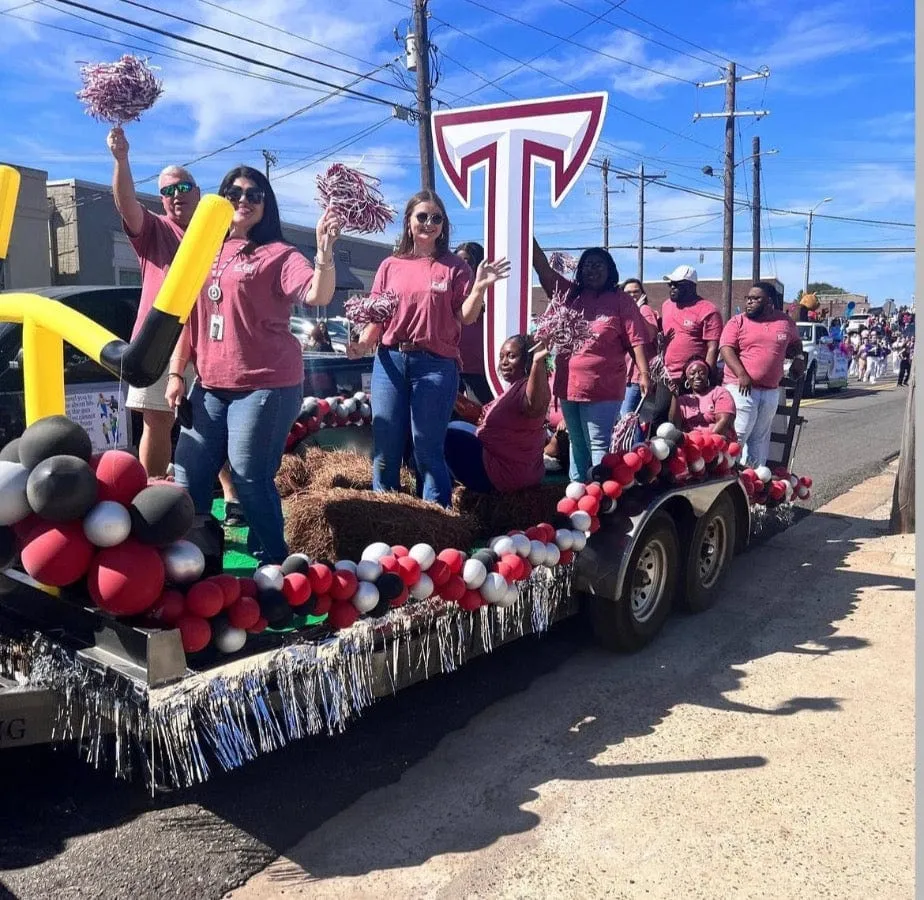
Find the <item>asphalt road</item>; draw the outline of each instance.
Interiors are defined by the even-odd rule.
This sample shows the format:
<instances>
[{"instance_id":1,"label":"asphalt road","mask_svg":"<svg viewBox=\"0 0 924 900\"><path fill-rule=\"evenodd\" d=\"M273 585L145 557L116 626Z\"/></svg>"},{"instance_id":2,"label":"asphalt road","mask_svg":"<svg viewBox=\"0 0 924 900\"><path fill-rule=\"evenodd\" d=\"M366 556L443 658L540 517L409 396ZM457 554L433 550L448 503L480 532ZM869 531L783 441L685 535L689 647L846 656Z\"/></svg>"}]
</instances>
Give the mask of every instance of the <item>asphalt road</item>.
<instances>
[{"instance_id":1,"label":"asphalt road","mask_svg":"<svg viewBox=\"0 0 924 900\"><path fill-rule=\"evenodd\" d=\"M607 656L588 648L589 638L581 621L569 621L540 638L519 641L490 656L477 659L449 678L439 678L377 703L342 736L301 741L229 775L220 775L196 790L150 799L140 787L118 783L85 767L66 752L37 748L3 752L0 774L0 879L12 897L30 898L218 898L272 861L310 830L318 827L370 791L399 780L408 768L427 757L441 740L499 701L526 690L532 682L585 652L595 665L606 666ZM891 381L882 386L854 388L804 404L806 424L797 453L794 469L815 479L813 505L819 505L877 470L898 450L905 392ZM737 639L733 629L748 627L746 622L715 620L712 624L725 643ZM644 677L645 654L622 661L627 678ZM679 621L669 624L672 631L685 625Z\"/></svg>"}]
</instances>

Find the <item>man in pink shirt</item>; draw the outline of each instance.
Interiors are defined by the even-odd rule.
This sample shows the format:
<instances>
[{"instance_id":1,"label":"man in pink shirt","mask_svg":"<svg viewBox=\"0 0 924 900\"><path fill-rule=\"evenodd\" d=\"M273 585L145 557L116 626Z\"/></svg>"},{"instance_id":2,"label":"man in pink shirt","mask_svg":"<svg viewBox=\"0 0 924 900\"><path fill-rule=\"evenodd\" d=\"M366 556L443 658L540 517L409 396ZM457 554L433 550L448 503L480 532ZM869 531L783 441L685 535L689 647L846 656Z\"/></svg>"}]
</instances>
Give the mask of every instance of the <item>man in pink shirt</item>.
<instances>
[{"instance_id":1,"label":"man in pink shirt","mask_svg":"<svg viewBox=\"0 0 924 900\"><path fill-rule=\"evenodd\" d=\"M793 359L790 375L794 378L802 376L805 361L797 328L791 317L775 308L776 288L768 282L756 282L748 291L745 312L730 319L723 330L720 341L722 357L725 363L724 384L734 399L737 412L734 427L744 450L744 458L750 466L765 465L768 458L773 420L779 401L779 385L782 380L785 358Z\"/></svg>"},{"instance_id":2,"label":"man in pink shirt","mask_svg":"<svg viewBox=\"0 0 924 900\"><path fill-rule=\"evenodd\" d=\"M716 373L720 337L722 332L722 317L717 307L711 302L700 297L697 292L697 272L692 266L681 265L662 279L670 283L670 299L666 300L661 308L662 330L665 335L672 331L673 335L665 350L665 364L671 378L679 384L683 378L684 367L687 361L694 356L704 357L714 378Z\"/></svg>"}]
</instances>

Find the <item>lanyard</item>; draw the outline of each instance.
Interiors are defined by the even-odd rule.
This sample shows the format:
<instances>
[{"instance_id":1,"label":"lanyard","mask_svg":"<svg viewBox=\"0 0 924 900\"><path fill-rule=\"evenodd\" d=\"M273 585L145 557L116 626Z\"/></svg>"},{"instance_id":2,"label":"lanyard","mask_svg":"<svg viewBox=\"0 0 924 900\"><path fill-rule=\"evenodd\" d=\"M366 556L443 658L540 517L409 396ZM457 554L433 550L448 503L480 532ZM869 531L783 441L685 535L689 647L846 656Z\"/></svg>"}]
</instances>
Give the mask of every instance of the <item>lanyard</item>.
<instances>
[{"instance_id":1,"label":"lanyard","mask_svg":"<svg viewBox=\"0 0 924 900\"><path fill-rule=\"evenodd\" d=\"M253 245L249 242L243 245L233 254L229 258L219 269L218 264L221 256L222 248L220 248L213 264L212 271L213 283L207 288L207 297L217 305L221 302L223 295L220 285L220 279L224 272L232 262L236 259L246 250Z\"/></svg>"}]
</instances>

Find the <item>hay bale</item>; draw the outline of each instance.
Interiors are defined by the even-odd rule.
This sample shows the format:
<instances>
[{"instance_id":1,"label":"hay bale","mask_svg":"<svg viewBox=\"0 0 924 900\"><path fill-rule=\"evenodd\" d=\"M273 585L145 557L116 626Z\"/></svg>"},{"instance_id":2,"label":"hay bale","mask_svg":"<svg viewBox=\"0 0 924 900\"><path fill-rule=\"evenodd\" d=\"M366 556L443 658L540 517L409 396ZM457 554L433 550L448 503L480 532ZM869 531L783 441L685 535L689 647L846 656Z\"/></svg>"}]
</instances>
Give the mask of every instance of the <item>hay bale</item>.
<instances>
[{"instance_id":1,"label":"hay bale","mask_svg":"<svg viewBox=\"0 0 924 900\"><path fill-rule=\"evenodd\" d=\"M285 498L306 489L312 485L317 470L326 454L318 448L303 448L297 453L284 453L276 478L276 485L281 497Z\"/></svg>"},{"instance_id":2,"label":"hay bale","mask_svg":"<svg viewBox=\"0 0 924 900\"><path fill-rule=\"evenodd\" d=\"M329 490L337 488L372 491L372 461L367 457L351 451L325 451L318 463L312 485L316 490Z\"/></svg>"},{"instance_id":3,"label":"hay bale","mask_svg":"<svg viewBox=\"0 0 924 900\"><path fill-rule=\"evenodd\" d=\"M467 514L441 508L412 496L398 493L383 494L339 488L323 490L316 487L288 498L285 505L286 535L291 551L306 553L314 558L347 559L358 560L364 548L375 541L410 546L419 542L431 543L437 550L449 547L468 550L473 544L477 524Z\"/></svg>"},{"instance_id":4,"label":"hay bale","mask_svg":"<svg viewBox=\"0 0 924 900\"><path fill-rule=\"evenodd\" d=\"M456 488L453 497L453 508L475 520L477 529L476 536L480 539L486 539L515 529L523 530L541 522L549 522L555 513L557 504L564 494L564 487L560 484L544 484L520 491L501 494L482 494L463 487Z\"/></svg>"}]
</instances>

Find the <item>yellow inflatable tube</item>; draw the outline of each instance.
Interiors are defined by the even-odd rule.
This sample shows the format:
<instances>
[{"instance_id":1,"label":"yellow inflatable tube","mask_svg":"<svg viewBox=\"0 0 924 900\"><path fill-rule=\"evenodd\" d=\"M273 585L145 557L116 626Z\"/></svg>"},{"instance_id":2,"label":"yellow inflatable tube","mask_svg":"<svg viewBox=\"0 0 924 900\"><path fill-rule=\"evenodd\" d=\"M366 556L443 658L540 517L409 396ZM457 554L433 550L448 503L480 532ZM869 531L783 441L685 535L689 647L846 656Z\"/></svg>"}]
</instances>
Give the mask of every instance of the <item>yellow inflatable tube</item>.
<instances>
[{"instance_id":1,"label":"yellow inflatable tube","mask_svg":"<svg viewBox=\"0 0 924 900\"><path fill-rule=\"evenodd\" d=\"M9 166L0 166L0 260L6 258L8 252L15 210L20 184L20 174L17 170Z\"/></svg>"}]
</instances>

